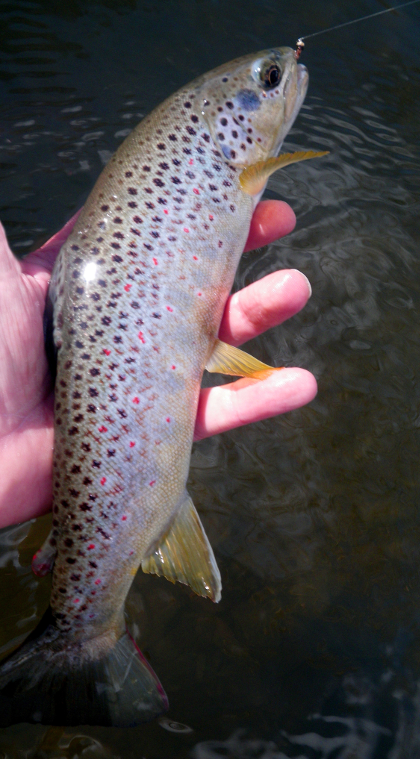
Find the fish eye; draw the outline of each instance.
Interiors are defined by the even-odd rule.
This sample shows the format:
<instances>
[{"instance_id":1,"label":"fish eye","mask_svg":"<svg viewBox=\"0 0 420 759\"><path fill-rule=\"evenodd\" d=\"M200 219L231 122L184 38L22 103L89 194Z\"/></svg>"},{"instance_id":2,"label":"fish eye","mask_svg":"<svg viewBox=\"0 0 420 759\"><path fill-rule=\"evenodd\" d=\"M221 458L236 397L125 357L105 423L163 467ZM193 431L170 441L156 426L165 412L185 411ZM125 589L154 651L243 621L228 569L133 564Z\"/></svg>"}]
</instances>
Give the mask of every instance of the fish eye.
<instances>
[{"instance_id":1,"label":"fish eye","mask_svg":"<svg viewBox=\"0 0 420 759\"><path fill-rule=\"evenodd\" d=\"M270 89L278 85L280 81L281 77L281 71L280 67L276 64L271 64L267 67L261 68L260 77L263 84L266 89Z\"/></svg>"},{"instance_id":2,"label":"fish eye","mask_svg":"<svg viewBox=\"0 0 420 759\"><path fill-rule=\"evenodd\" d=\"M261 60L261 59L255 63L253 67L253 77L258 83L262 84L264 89L269 90L275 87L280 83L282 75L282 70L279 64L269 59Z\"/></svg>"}]
</instances>

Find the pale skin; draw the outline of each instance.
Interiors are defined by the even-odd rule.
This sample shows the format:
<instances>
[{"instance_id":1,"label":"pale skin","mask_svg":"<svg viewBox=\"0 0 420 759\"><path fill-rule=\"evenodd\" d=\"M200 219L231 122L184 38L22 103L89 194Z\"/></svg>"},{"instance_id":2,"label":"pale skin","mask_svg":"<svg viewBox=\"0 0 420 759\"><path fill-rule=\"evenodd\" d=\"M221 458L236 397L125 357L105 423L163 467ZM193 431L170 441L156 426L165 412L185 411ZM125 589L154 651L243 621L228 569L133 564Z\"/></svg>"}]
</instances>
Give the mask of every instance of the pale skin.
<instances>
[{"instance_id":1,"label":"pale skin","mask_svg":"<svg viewBox=\"0 0 420 759\"><path fill-rule=\"evenodd\" d=\"M0 461L0 527L28 520L50 510L52 501L53 393L44 351L42 320L48 284L55 259L61 246L73 227L77 214L64 228L39 249L20 261L15 258L8 245L3 228L0 224ZM299 368L287 368L261 381L241 379L228 385L201 390L194 437L198 440L249 423L293 410L311 401L317 393L316 380L310 372ZM231 296L227 302L219 333L220 339L237 346L286 320L303 308L310 296L310 286L305 276L296 270L281 270L267 276ZM278 201L263 201L256 208L245 250L253 250L293 231L296 219L292 210L286 203Z\"/></svg>"}]
</instances>

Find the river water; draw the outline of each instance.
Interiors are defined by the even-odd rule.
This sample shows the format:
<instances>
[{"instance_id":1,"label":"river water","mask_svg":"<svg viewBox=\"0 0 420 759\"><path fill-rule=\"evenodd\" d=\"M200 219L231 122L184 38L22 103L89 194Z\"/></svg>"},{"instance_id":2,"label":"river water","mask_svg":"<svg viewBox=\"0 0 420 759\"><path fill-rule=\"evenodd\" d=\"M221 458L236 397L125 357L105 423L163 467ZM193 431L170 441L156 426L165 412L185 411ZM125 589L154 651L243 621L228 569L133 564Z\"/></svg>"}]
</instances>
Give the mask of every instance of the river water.
<instances>
[{"instance_id":1,"label":"river water","mask_svg":"<svg viewBox=\"0 0 420 759\"><path fill-rule=\"evenodd\" d=\"M304 409L201 442L194 448L189 488L213 545L223 578L223 599L218 606L193 596L186 588L138 573L127 603L129 623L165 686L172 707L166 717L135 729L65 728L19 725L0 731L0 758L71 757L138 759L415 759L420 756L420 464L420 313L420 149L420 4L308 40L303 59L310 72L309 94L284 149L329 149L327 159L291 166L271 179L267 196L288 200L299 218L294 234L241 260L236 288L283 267L299 268L310 278L314 294L302 313L248 345L250 351L268 363L303 366L315 373L320 387L317 399ZM107 159L140 118L183 83L231 58L271 46L294 45L296 38L389 7L383 0L325 2L257 0L165 0L159 3L130 0L16 0L0 6L0 214L15 252L22 256L46 240L81 206ZM49 528L47 518L0 531L0 653L5 653L32 628L48 603L49 578L39 581L30 572L30 558Z\"/></svg>"}]
</instances>

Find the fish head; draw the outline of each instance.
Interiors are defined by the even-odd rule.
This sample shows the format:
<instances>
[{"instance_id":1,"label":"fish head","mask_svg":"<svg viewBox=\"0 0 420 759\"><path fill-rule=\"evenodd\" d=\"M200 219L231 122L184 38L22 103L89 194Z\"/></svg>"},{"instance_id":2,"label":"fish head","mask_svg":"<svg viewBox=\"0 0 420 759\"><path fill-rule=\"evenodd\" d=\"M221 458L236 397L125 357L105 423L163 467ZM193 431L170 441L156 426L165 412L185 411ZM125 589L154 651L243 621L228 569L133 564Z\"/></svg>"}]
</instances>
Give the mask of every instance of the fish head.
<instances>
[{"instance_id":1,"label":"fish head","mask_svg":"<svg viewBox=\"0 0 420 759\"><path fill-rule=\"evenodd\" d=\"M308 74L305 66L298 64L293 49L286 47L280 47L241 57L210 72L195 82L196 97L201 98L203 118L207 124L212 138L228 163L242 167L276 156L302 105L308 87Z\"/></svg>"}]
</instances>

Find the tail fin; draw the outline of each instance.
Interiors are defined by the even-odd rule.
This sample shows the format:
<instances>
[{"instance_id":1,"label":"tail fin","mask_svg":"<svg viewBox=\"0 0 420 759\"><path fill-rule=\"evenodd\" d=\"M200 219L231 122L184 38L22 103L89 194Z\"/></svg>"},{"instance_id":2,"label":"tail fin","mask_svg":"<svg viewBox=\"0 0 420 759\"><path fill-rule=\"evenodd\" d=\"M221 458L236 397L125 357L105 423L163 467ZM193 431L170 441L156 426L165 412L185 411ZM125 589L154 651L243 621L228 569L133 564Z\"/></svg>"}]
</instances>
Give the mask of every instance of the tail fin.
<instances>
[{"instance_id":1,"label":"tail fin","mask_svg":"<svg viewBox=\"0 0 420 759\"><path fill-rule=\"evenodd\" d=\"M167 697L157 677L129 634L125 632L111 649L98 646L97 658L92 656L92 641L87 645L70 639L53 625L49 625L39 636L32 635L20 648L0 665L0 728L23 722L51 725L62 725L135 726L156 717L168 708Z\"/></svg>"}]
</instances>

